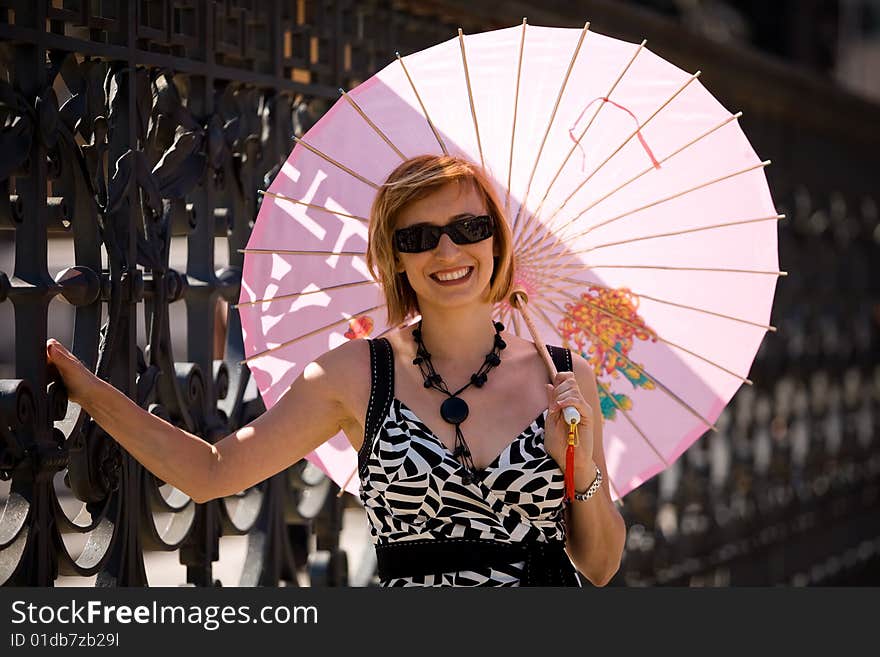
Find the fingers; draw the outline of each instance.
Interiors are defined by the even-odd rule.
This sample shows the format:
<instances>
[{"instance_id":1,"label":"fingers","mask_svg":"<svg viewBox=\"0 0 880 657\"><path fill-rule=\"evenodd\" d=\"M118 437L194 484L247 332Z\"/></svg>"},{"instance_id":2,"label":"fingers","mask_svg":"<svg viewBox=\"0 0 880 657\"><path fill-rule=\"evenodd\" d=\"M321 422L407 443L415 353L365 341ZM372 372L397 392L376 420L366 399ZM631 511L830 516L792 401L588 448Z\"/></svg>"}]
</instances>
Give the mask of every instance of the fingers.
<instances>
[{"instance_id":1,"label":"fingers","mask_svg":"<svg viewBox=\"0 0 880 657\"><path fill-rule=\"evenodd\" d=\"M548 407L551 412L560 412L567 407L573 407L581 414L581 423L588 422L592 417L592 409L583 396L572 373L559 373L554 381L556 385L547 384L548 398Z\"/></svg>"}]
</instances>

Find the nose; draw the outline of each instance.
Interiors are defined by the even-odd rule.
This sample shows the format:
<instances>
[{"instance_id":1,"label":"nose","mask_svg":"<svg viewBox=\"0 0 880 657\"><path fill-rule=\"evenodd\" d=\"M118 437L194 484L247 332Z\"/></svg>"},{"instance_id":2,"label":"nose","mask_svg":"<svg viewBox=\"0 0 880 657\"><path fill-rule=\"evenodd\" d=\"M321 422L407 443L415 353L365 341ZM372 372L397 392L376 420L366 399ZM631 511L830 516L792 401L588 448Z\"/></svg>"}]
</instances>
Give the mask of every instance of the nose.
<instances>
[{"instance_id":1,"label":"nose","mask_svg":"<svg viewBox=\"0 0 880 657\"><path fill-rule=\"evenodd\" d=\"M444 233L441 236L437 246L434 251L436 257L443 259L455 258L459 252L459 246L454 243L448 235Z\"/></svg>"}]
</instances>

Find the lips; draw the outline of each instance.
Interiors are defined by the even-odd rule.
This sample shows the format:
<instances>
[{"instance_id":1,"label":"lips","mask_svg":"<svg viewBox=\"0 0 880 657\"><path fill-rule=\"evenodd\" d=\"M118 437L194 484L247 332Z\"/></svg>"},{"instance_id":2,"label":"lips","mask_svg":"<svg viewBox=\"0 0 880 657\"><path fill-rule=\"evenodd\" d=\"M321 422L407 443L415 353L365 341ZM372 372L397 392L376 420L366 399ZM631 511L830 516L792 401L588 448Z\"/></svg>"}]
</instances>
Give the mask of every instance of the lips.
<instances>
[{"instance_id":1,"label":"lips","mask_svg":"<svg viewBox=\"0 0 880 657\"><path fill-rule=\"evenodd\" d=\"M468 278L473 270L473 267L469 266L462 267L451 269L447 269L432 273L431 278L437 282L447 284L460 282Z\"/></svg>"}]
</instances>

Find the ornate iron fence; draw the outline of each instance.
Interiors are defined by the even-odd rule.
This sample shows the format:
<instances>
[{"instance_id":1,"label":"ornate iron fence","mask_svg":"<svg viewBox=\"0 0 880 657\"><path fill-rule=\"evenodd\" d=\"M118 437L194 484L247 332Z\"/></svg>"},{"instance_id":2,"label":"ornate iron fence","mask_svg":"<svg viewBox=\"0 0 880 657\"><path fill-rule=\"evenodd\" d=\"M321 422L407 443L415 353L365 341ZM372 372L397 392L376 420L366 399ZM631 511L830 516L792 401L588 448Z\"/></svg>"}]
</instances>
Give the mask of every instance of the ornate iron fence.
<instances>
[{"instance_id":1,"label":"ornate iron fence","mask_svg":"<svg viewBox=\"0 0 880 657\"><path fill-rule=\"evenodd\" d=\"M426 45L449 32L441 23L392 11L390 2L172 1L0 1L0 113L2 117L0 168L0 228L13 234L14 272L0 272L0 300L14 307L15 337L14 374L0 383L0 477L9 482L0 527L0 583L50 586L59 574L97 575L97 585L146 585L143 550L179 550L190 584L210 585L221 534L248 534L242 585L295 584L306 559L308 534L315 534L320 557L310 560L313 583L346 584L347 564L338 542L342 505L325 479L311 475L303 463L239 495L199 506L149 474L73 404L46 368L44 350L50 308L58 296L75 307L73 351L94 371L151 412L212 442L257 416L264 409L249 383L236 311L228 311L224 355L218 358L209 338L217 332L215 309L218 299L237 300L243 249L259 205L257 190L266 185L292 148L292 133L306 131L338 88L356 84L392 56L391 46ZM47 253L57 239L72 240L74 261L52 278ZM172 347L172 305L186 304L186 342L183 355ZM168 259L174 237L186 238L185 271L173 270ZM215 268L217 241L226 242L225 264ZM144 315L145 342L137 341L137 312Z\"/></svg>"},{"instance_id":2,"label":"ornate iron fence","mask_svg":"<svg viewBox=\"0 0 880 657\"><path fill-rule=\"evenodd\" d=\"M0 0L0 231L0 341L7 340L14 310L14 368L0 372L0 539L0 583L50 586L60 573L95 577L98 585L145 585L144 550L179 550L190 584L211 585L222 534L246 534L248 547L240 582L245 585L297 584L297 572L309 571L312 584L345 585L348 574L346 555L338 546L343 506L328 481L301 464L239 495L198 506L145 471L73 405L45 367L44 346L53 313L62 300L73 307L73 351L94 371L151 412L211 441L248 422L264 410L245 369L238 315L231 309L219 322L226 327L224 348L215 350L218 299L237 299L243 249L264 187L292 147L291 134L306 131L342 87L349 88L389 61L395 49L405 53L450 37L460 24L468 31L517 23L524 3L434 2L427 16L417 3L374 1ZM875 510L880 488L878 330L878 224L874 156L878 143L877 108L754 58L683 36L668 25L599 1L585 3L600 31L636 40L648 33L659 51L686 67L698 60L708 84L729 106L746 111L745 126L760 155L777 160L770 174L775 199L791 219L779 229L782 266L793 274L780 283L773 319L782 333L768 335L752 374L758 385L742 390L719 421L724 431L699 442L676 466L627 497L628 545L617 583L843 583L876 571L880 531ZM535 23L581 24L570 4L553 1L532 9ZM50 257L60 243L69 264L51 276ZM185 239L184 266L173 268L171 248ZM175 313L185 318L185 344L176 339Z\"/></svg>"}]
</instances>

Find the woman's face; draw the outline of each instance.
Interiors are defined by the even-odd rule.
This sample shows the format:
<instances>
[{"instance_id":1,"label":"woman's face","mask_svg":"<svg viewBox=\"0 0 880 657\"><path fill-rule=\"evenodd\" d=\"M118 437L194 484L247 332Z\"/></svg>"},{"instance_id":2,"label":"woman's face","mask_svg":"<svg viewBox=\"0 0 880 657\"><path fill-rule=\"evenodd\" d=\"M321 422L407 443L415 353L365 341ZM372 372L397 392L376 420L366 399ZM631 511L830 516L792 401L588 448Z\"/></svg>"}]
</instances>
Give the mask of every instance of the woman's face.
<instances>
[{"instance_id":1,"label":"woman's face","mask_svg":"<svg viewBox=\"0 0 880 657\"><path fill-rule=\"evenodd\" d=\"M438 244L433 250L417 253L398 253L398 271L406 273L409 282L419 299L420 307L424 309L427 304L449 307L487 301L494 264L493 257L494 237L472 244L458 245L446 234L442 234ZM396 230L424 223L444 225L463 218L489 214L484 200L473 184L451 182L427 196L406 206L398 216Z\"/></svg>"}]
</instances>

